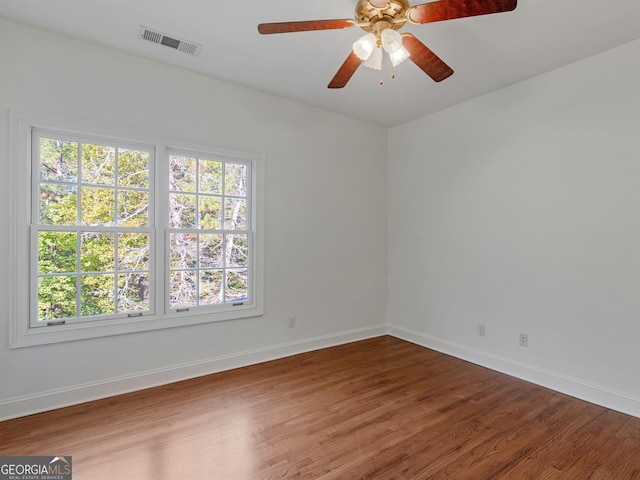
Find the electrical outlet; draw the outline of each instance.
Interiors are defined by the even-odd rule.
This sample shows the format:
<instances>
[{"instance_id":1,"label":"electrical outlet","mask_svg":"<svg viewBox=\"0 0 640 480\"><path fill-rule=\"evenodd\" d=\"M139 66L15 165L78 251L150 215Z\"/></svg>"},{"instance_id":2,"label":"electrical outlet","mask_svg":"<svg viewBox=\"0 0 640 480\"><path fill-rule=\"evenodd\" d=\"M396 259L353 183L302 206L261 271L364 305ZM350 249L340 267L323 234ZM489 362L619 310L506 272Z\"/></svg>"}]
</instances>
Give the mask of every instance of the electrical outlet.
<instances>
[{"instance_id":1,"label":"electrical outlet","mask_svg":"<svg viewBox=\"0 0 640 480\"><path fill-rule=\"evenodd\" d=\"M296 318L294 317L290 317L288 320L288 328L295 328L296 326Z\"/></svg>"},{"instance_id":2,"label":"electrical outlet","mask_svg":"<svg viewBox=\"0 0 640 480\"><path fill-rule=\"evenodd\" d=\"M519 336L519 345L525 347L529 346L528 345L528 334L522 333L520 333Z\"/></svg>"},{"instance_id":3,"label":"electrical outlet","mask_svg":"<svg viewBox=\"0 0 640 480\"><path fill-rule=\"evenodd\" d=\"M486 330L485 324L478 324L477 327L477 335L481 336L485 336L485 328Z\"/></svg>"}]
</instances>

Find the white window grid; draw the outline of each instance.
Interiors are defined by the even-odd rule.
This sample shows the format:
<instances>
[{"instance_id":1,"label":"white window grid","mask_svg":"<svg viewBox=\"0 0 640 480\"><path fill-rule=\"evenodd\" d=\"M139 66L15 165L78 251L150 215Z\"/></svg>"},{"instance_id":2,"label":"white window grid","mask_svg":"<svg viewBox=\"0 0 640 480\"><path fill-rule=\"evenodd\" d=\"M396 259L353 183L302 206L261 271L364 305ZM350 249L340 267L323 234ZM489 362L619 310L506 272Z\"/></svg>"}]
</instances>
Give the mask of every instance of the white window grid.
<instances>
[{"instance_id":1,"label":"white window grid","mask_svg":"<svg viewBox=\"0 0 640 480\"><path fill-rule=\"evenodd\" d=\"M31 219L30 304L30 326L34 328L46 326L136 317L155 314L155 284L153 260L155 256L154 202L154 177L155 147L148 145L135 144L108 137L78 135L73 133L42 129L32 129L32 156ZM148 268L134 271L136 274L147 275L148 308L132 312L117 312L118 279L120 275L133 273L119 267L119 235L137 233L148 235L149 241ZM42 179L40 164L40 140L44 138L77 143L77 178L75 182L66 182ZM76 266L73 271L53 273L39 273L38 243L40 232L67 232L76 236ZM38 283L40 279L62 276L74 277L75 283L75 316L66 316L62 318L39 318L38 297ZM74 224L62 225L55 225L40 223L40 185L57 186L63 188L74 188L76 192L76 218ZM114 185L106 186L83 182L82 161L82 145L95 144L114 148L115 156ZM88 276L101 274L113 276L113 296L114 312L109 314L89 315L82 315L82 280ZM114 242L114 269L101 271L82 271L82 235L90 233L112 235ZM82 223L82 190L87 188L102 188L114 191L114 216L112 225L87 225ZM118 185L118 152L122 149L142 151L148 153L148 167L147 188ZM117 215L121 192L146 192L149 198L148 204L147 227L130 227L118 225Z\"/></svg>"}]
</instances>

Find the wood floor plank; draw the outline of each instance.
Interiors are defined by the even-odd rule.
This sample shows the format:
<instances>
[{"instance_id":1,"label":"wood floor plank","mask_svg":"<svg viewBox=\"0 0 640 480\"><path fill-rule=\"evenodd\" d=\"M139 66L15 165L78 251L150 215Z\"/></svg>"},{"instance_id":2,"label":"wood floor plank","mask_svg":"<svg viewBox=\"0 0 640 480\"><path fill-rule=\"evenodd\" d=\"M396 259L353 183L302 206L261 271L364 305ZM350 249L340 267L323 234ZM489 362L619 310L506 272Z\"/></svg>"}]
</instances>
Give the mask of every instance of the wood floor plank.
<instances>
[{"instance_id":1,"label":"wood floor plank","mask_svg":"<svg viewBox=\"0 0 640 480\"><path fill-rule=\"evenodd\" d=\"M72 455L75 480L204 478L231 480L300 479L326 480L391 479L522 480L640 480L640 419L596 406L392 337L385 336L295 356L0 423L0 455Z\"/></svg>"}]
</instances>

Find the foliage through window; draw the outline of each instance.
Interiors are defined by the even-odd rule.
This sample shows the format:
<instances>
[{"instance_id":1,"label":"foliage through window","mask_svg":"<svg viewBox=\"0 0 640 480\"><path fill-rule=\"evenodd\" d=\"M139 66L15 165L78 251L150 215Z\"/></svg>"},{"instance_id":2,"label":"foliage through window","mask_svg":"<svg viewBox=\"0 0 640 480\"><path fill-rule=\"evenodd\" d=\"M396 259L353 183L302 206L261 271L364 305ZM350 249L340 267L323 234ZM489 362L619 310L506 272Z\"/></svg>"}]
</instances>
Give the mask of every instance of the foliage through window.
<instances>
[{"instance_id":1,"label":"foliage through window","mask_svg":"<svg viewBox=\"0 0 640 480\"><path fill-rule=\"evenodd\" d=\"M210 305L228 303L240 303L247 299L249 294L249 263L250 237L248 207L248 185L250 170L249 163L226 162L207 156L198 156L169 151L169 234L170 284L169 307L180 310L200 305Z\"/></svg>"},{"instance_id":2,"label":"foliage through window","mask_svg":"<svg viewBox=\"0 0 640 480\"><path fill-rule=\"evenodd\" d=\"M152 251L150 204L151 199L150 176L153 160L153 149L101 141L96 141L35 131L33 137L33 151L37 153L37 184L32 212L34 228L32 241L37 247L36 275L37 307L36 324L83 318L102 318L106 316L139 314L152 312L151 296L150 259Z\"/></svg>"}]
</instances>

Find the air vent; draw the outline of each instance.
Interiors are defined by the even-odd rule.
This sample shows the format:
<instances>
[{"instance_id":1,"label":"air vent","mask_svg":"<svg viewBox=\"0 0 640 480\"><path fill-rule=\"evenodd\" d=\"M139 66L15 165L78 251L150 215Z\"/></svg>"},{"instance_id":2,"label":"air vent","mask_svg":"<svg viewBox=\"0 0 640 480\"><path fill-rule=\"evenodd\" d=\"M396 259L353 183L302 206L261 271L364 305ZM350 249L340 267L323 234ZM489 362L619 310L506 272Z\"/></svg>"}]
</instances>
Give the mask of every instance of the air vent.
<instances>
[{"instance_id":1,"label":"air vent","mask_svg":"<svg viewBox=\"0 0 640 480\"><path fill-rule=\"evenodd\" d=\"M166 46L184 53L194 56L198 56L202 48L202 45L173 36L170 36L161 32L144 26L140 26L138 37L140 39L152 42L157 44Z\"/></svg>"}]
</instances>

